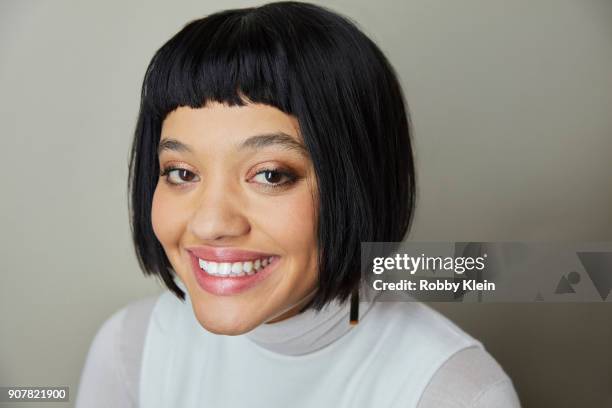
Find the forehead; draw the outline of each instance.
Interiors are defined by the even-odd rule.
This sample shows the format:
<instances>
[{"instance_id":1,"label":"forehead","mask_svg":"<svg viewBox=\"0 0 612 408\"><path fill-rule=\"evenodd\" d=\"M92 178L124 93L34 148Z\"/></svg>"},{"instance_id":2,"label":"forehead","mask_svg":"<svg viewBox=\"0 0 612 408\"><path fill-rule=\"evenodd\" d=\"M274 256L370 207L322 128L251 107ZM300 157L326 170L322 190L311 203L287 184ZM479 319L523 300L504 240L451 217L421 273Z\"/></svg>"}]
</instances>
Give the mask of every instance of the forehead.
<instances>
[{"instance_id":1,"label":"forehead","mask_svg":"<svg viewBox=\"0 0 612 408\"><path fill-rule=\"evenodd\" d=\"M203 108L180 107L169 113L162 124L161 139L172 138L196 147L205 147L209 148L213 145L236 145L253 135L283 132L299 141L299 126L296 118L283 112L272 106L260 104L248 104L244 106L230 106L216 102L210 102Z\"/></svg>"}]
</instances>

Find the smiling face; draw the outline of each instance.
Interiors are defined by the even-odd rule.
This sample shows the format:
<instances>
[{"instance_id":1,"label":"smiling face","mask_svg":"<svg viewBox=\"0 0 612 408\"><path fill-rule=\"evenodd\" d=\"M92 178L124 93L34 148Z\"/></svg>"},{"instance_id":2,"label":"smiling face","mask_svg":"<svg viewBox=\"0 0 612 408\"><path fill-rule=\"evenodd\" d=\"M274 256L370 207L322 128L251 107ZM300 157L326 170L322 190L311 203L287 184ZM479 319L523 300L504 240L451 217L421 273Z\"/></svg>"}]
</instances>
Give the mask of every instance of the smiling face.
<instances>
[{"instance_id":1,"label":"smiling face","mask_svg":"<svg viewBox=\"0 0 612 408\"><path fill-rule=\"evenodd\" d=\"M180 107L168 114L162 125L159 153L160 176L152 201L152 222L154 231L176 273L187 289L196 318L209 331L220 334L242 334L265 322L272 323L296 314L315 293L317 282L316 203L317 185L311 160L300 138L297 119L273 107L259 104L231 107L217 103L209 103L203 108Z\"/></svg>"}]
</instances>

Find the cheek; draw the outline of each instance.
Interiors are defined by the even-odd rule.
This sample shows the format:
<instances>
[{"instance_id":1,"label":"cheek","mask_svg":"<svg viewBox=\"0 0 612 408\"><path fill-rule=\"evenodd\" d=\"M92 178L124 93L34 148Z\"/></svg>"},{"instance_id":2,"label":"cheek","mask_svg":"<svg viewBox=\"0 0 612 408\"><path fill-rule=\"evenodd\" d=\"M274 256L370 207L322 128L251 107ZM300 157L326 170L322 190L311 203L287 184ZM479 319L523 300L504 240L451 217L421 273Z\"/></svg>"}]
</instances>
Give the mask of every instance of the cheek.
<instances>
[{"instance_id":1,"label":"cheek","mask_svg":"<svg viewBox=\"0 0 612 408\"><path fill-rule=\"evenodd\" d=\"M182 233L184 222L181 218L182 211L176 207L176 202L170 199L163 189L158 187L155 191L152 202L151 217L152 225L155 235L162 245L167 249L172 246L177 244Z\"/></svg>"},{"instance_id":2,"label":"cheek","mask_svg":"<svg viewBox=\"0 0 612 408\"><path fill-rule=\"evenodd\" d=\"M295 196L274 205L274 216L268 216L265 223L269 232L274 235L275 241L279 243L287 252L300 253L310 257L316 249L316 215L314 209L314 205L310 194L304 194ZM267 210L269 214L269 205Z\"/></svg>"}]
</instances>

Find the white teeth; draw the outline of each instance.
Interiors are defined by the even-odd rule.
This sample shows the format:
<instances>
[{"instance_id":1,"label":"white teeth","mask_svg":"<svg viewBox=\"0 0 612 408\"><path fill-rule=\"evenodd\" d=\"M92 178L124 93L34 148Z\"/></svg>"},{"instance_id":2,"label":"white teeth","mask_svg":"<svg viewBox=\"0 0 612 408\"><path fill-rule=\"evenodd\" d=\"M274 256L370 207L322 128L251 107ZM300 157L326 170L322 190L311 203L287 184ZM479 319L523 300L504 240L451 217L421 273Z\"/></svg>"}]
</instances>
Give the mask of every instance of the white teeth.
<instances>
[{"instance_id":1,"label":"white teeth","mask_svg":"<svg viewBox=\"0 0 612 408\"><path fill-rule=\"evenodd\" d=\"M267 257L269 258L258 259L254 261L236 262L231 263L227 262L218 262L206 261L202 259L198 259L198 262L201 269L211 275L220 276L236 276L253 275L260 269L264 268L273 261L274 257Z\"/></svg>"},{"instance_id":2,"label":"white teeth","mask_svg":"<svg viewBox=\"0 0 612 408\"><path fill-rule=\"evenodd\" d=\"M231 273L233 275L239 275L237 276L243 275L242 270L242 262L236 262L232 264Z\"/></svg>"},{"instance_id":3,"label":"white teeth","mask_svg":"<svg viewBox=\"0 0 612 408\"><path fill-rule=\"evenodd\" d=\"M219 263L217 273L220 275L226 276L230 274L231 270L231 263L227 263L223 262L225 263Z\"/></svg>"}]
</instances>

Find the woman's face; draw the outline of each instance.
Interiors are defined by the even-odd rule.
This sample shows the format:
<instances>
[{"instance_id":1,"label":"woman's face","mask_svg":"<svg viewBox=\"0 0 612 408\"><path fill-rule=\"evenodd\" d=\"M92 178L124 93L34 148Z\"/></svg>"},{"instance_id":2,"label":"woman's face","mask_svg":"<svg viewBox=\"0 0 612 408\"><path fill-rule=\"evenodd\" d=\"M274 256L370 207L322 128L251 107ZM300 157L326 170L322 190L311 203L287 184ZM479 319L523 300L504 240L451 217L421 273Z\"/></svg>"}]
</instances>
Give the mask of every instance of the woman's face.
<instances>
[{"instance_id":1,"label":"woman's face","mask_svg":"<svg viewBox=\"0 0 612 408\"><path fill-rule=\"evenodd\" d=\"M170 113L163 122L159 147L160 177L154 194L152 206L152 222L155 234L162 245L175 271L187 289L196 318L207 330L220 334L242 334L265 322L271 323L293 315L312 298L317 285L316 196L317 187L311 160L300 138L297 120L273 107L260 104L230 107L219 103L209 103L203 108L180 107Z\"/></svg>"}]
</instances>

